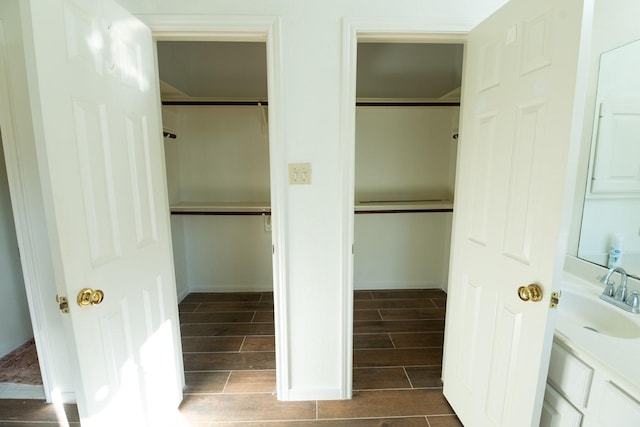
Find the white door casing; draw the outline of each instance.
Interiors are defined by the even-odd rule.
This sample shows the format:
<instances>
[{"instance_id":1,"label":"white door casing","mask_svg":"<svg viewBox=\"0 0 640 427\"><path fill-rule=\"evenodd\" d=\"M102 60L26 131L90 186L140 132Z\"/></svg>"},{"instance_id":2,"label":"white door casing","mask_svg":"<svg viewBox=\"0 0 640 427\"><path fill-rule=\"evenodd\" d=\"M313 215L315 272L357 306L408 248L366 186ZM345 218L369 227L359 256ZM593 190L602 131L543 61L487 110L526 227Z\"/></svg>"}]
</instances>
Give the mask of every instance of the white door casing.
<instances>
[{"instance_id":1,"label":"white door casing","mask_svg":"<svg viewBox=\"0 0 640 427\"><path fill-rule=\"evenodd\" d=\"M452 246L443 367L444 394L466 426L538 426L553 331L553 313L550 309L551 291L558 289L566 241L567 210L565 199L574 170L571 154L578 139L572 122L575 104L581 93L576 82L581 66L583 2L579 0L542 1L513 0L470 32L466 51ZM524 302L518 298L517 288L532 283L540 285L543 291L542 302Z\"/></svg>"},{"instance_id":2,"label":"white door casing","mask_svg":"<svg viewBox=\"0 0 640 427\"><path fill-rule=\"evenodd\" d=\"M30 14L33 36L30 56L32 69L28 84L35 89L31 95L38 156L58 291L69 298L68 330L78 359L76 393L83 425L111 425L123 419L136 425L166 425L182 399L183 373L171 246L158 95L150 30L112 1L31 1ZM76 295L84 287L103 290L105 295L102 304L83 308L75 303Z\"/></svg>"}]
</instances>

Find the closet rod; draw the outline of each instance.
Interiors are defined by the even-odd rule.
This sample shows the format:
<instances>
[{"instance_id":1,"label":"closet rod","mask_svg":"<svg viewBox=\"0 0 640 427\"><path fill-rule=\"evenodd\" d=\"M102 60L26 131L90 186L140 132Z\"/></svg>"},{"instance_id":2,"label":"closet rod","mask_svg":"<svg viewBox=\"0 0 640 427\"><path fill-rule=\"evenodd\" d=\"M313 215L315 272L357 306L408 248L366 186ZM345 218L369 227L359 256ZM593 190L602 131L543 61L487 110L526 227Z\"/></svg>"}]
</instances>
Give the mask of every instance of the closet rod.
<instances>
[{"instance_id":1,"label":"closet rod","mask_svg":"<svg viewBox=\"0 0 640 427\"><path fill-rule=\"evenodd\" d=\"M460 106L460 102L412 102L408 101L404 102L398 101L391 101L387 102L383 101L357 101L355 105L358 106L383 107L392 107L396 106L401 107L435 107ZM167 106L258 106L256 105L268 106L268 101L185 101L162 101L162 105Z\"/></svg>"},{"instance_id":2,"label":"closet rod","mask_svg":"<svg viewBox=\"0 0 640 427\"><path fill-rule=\"evenodd\" d=\"M355 211L355 215L364 214L383 214L406 213L432 213L453 212L453 208L444 208L430 209L416 209L394 210L361 210Z\"/></svg>"},{"instance_id":3,"label":"closet rod","mask_svg":"<svg viewBox=\"0 0 640 427\"><path fill-rule=\"evenodd\" d=\"M172 211L170 215L201 215L224 216L259 216L266 215L270 216L272 212L258 212L236 211L214 212L192 211ZM446 208L442 209L417 209L395 210L376 210L364 211L360 210L353 212L357 215L364 214L383 214L406 213L432 213L453 212L453 208Z\"/></svg>"},{"instance_id":4,"label":"closet rod","mask_svg":"<svg viewBox=\"0 0 640 427\"><path fill-rule=\"evenodd\" d=\"M356 101L356 106L389 107L397 106L408 107L420 107L443 106L460 106L460 102L438 102L434 101L430 102L422 102L400 101Z\"/></svg>"},{"instance_id":5,"label":"closet rod","mask_svg":"<svg viewBox=\"0 0 640 427\"><path fill-rule=\"evenodd\" d=\"M200 105L207 106L257 106L259 105L264 106L268 106L268 101L201 101L162 101L162 105L167 106L196 106Z\"/></svg>"},{"instance_id":6,"label":"closet rod","mask_svg":"<svg viewBox=\"0 0 640 427\"><path fill-rule=\"evenodd\" d=\"M271 212L262 212L240 211L223 211L219 212L205 211L193 211L182 210L178 211L170 211L171 215L202 215L225 216L254 216L271 215Z\"/></svg>"}]
</instances>

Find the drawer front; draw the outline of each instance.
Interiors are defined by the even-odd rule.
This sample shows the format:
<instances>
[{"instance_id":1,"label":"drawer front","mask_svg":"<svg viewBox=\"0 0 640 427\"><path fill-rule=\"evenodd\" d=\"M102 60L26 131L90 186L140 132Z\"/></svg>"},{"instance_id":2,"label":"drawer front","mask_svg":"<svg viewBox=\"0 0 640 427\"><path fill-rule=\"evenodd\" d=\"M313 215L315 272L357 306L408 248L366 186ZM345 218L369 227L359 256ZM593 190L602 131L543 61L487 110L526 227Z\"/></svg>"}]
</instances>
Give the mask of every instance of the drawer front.
<instances>
[{"instance_id":1,"label":"drawer front","mask_svg":"<svg viewBox=\"0 0 640 427\"><path fill-rule=\"evenodd\" d=\"M552 348L548 377L548 381L576 407L583 410L586 406L590 387L593 376L593 369L588 365L561 347L554 344Z\"/></svg>"},{"instance_id":2,"label":"drawer front","mask_svg":"<svg viewBox=\"0 0 640 427\"><path fill-rule=\"evenodd\" d=\"M544 399L541 416L540 427L580 427L582 420L582 413L579 411L558 393L551 385L547 384Z\"/></svg>"},{"instance_id":3,"label":"drawer front","mask_svg":"<svg viewBox=\"0 0 640 427\"><path fill-rule=\"evenodd\" d=\"M606 381L602 390L602 397L597 399L593 399L591 404L595 406L596 418L600 426L631 427L636 427L640 426L640 403L614 384Z\"/></svg>"}]
</instances>

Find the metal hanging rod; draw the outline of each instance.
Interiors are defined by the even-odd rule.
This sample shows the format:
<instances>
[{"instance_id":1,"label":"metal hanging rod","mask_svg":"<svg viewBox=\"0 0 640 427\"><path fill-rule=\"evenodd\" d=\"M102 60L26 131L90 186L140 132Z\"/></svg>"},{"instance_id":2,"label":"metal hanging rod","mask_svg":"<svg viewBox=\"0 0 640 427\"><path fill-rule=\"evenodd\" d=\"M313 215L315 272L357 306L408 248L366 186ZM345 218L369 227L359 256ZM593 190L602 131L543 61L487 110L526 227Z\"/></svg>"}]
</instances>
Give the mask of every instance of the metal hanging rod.
<instances>
[{"instance_id":1,"label":"metal hanging rod","mask_svg":"<svg viewBox=\"0 0 640 427\"><path fill-rule=\"evenodd\" d=\"M441 107L460 106L460 102L441 102L435 101L423 102L401 101L357 101L355 106L390 107L396 106L409 107ZM162 105L167 106L259 106L257 105L268 106L268 101L162 101Z\"/></svg>"},{"instance_id":2,"label":"metal hanging rod","mask_svg":"<svg viewBox=\"0 0 640 427\"><path fill-rule=\"evenodd\" d=\"M401 101L357 101L355 106L390 107L396 106L401 107L439 107L460 106L460 102L447 102L429 101L423 102Z\"/></svg>"},{"instance_id":3,"label":"metal hanging rod","mask_svg":"<svg viewBox=\"0 0 640 427\"><path fill-rule=\"evenodd\" d=\"M200 106L198 105L207 106L268 106L268 101L201 101L162 101L162 105L169 106Z\"/></svg>"}]
</instances>

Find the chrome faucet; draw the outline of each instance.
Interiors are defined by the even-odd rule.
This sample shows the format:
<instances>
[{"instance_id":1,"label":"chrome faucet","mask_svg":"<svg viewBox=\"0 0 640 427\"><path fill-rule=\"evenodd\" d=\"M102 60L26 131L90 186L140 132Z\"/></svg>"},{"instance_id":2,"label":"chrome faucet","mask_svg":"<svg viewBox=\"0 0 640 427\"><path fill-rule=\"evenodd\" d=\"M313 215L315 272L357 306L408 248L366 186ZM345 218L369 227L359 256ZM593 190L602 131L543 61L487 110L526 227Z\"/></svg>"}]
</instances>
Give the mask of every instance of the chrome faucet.
<instances>
[{"instance_id":1,"label":"chrome faucet","mask_svg":"<svg viewBox=\"0 0 640 427\"><path fill-rule=\"evenodd\" d=\"M626 272L623 268L618 266L610 269L602 281L606 285L600 298L619 307L626 311L634 313L640 313L640 301L638 291L633 291L629 296L627 288L628 276ZM616 271L621 275L621 280L619 285L616 290L614 287L615 283L609 280Z\"/></svg>"}]
</instances>

